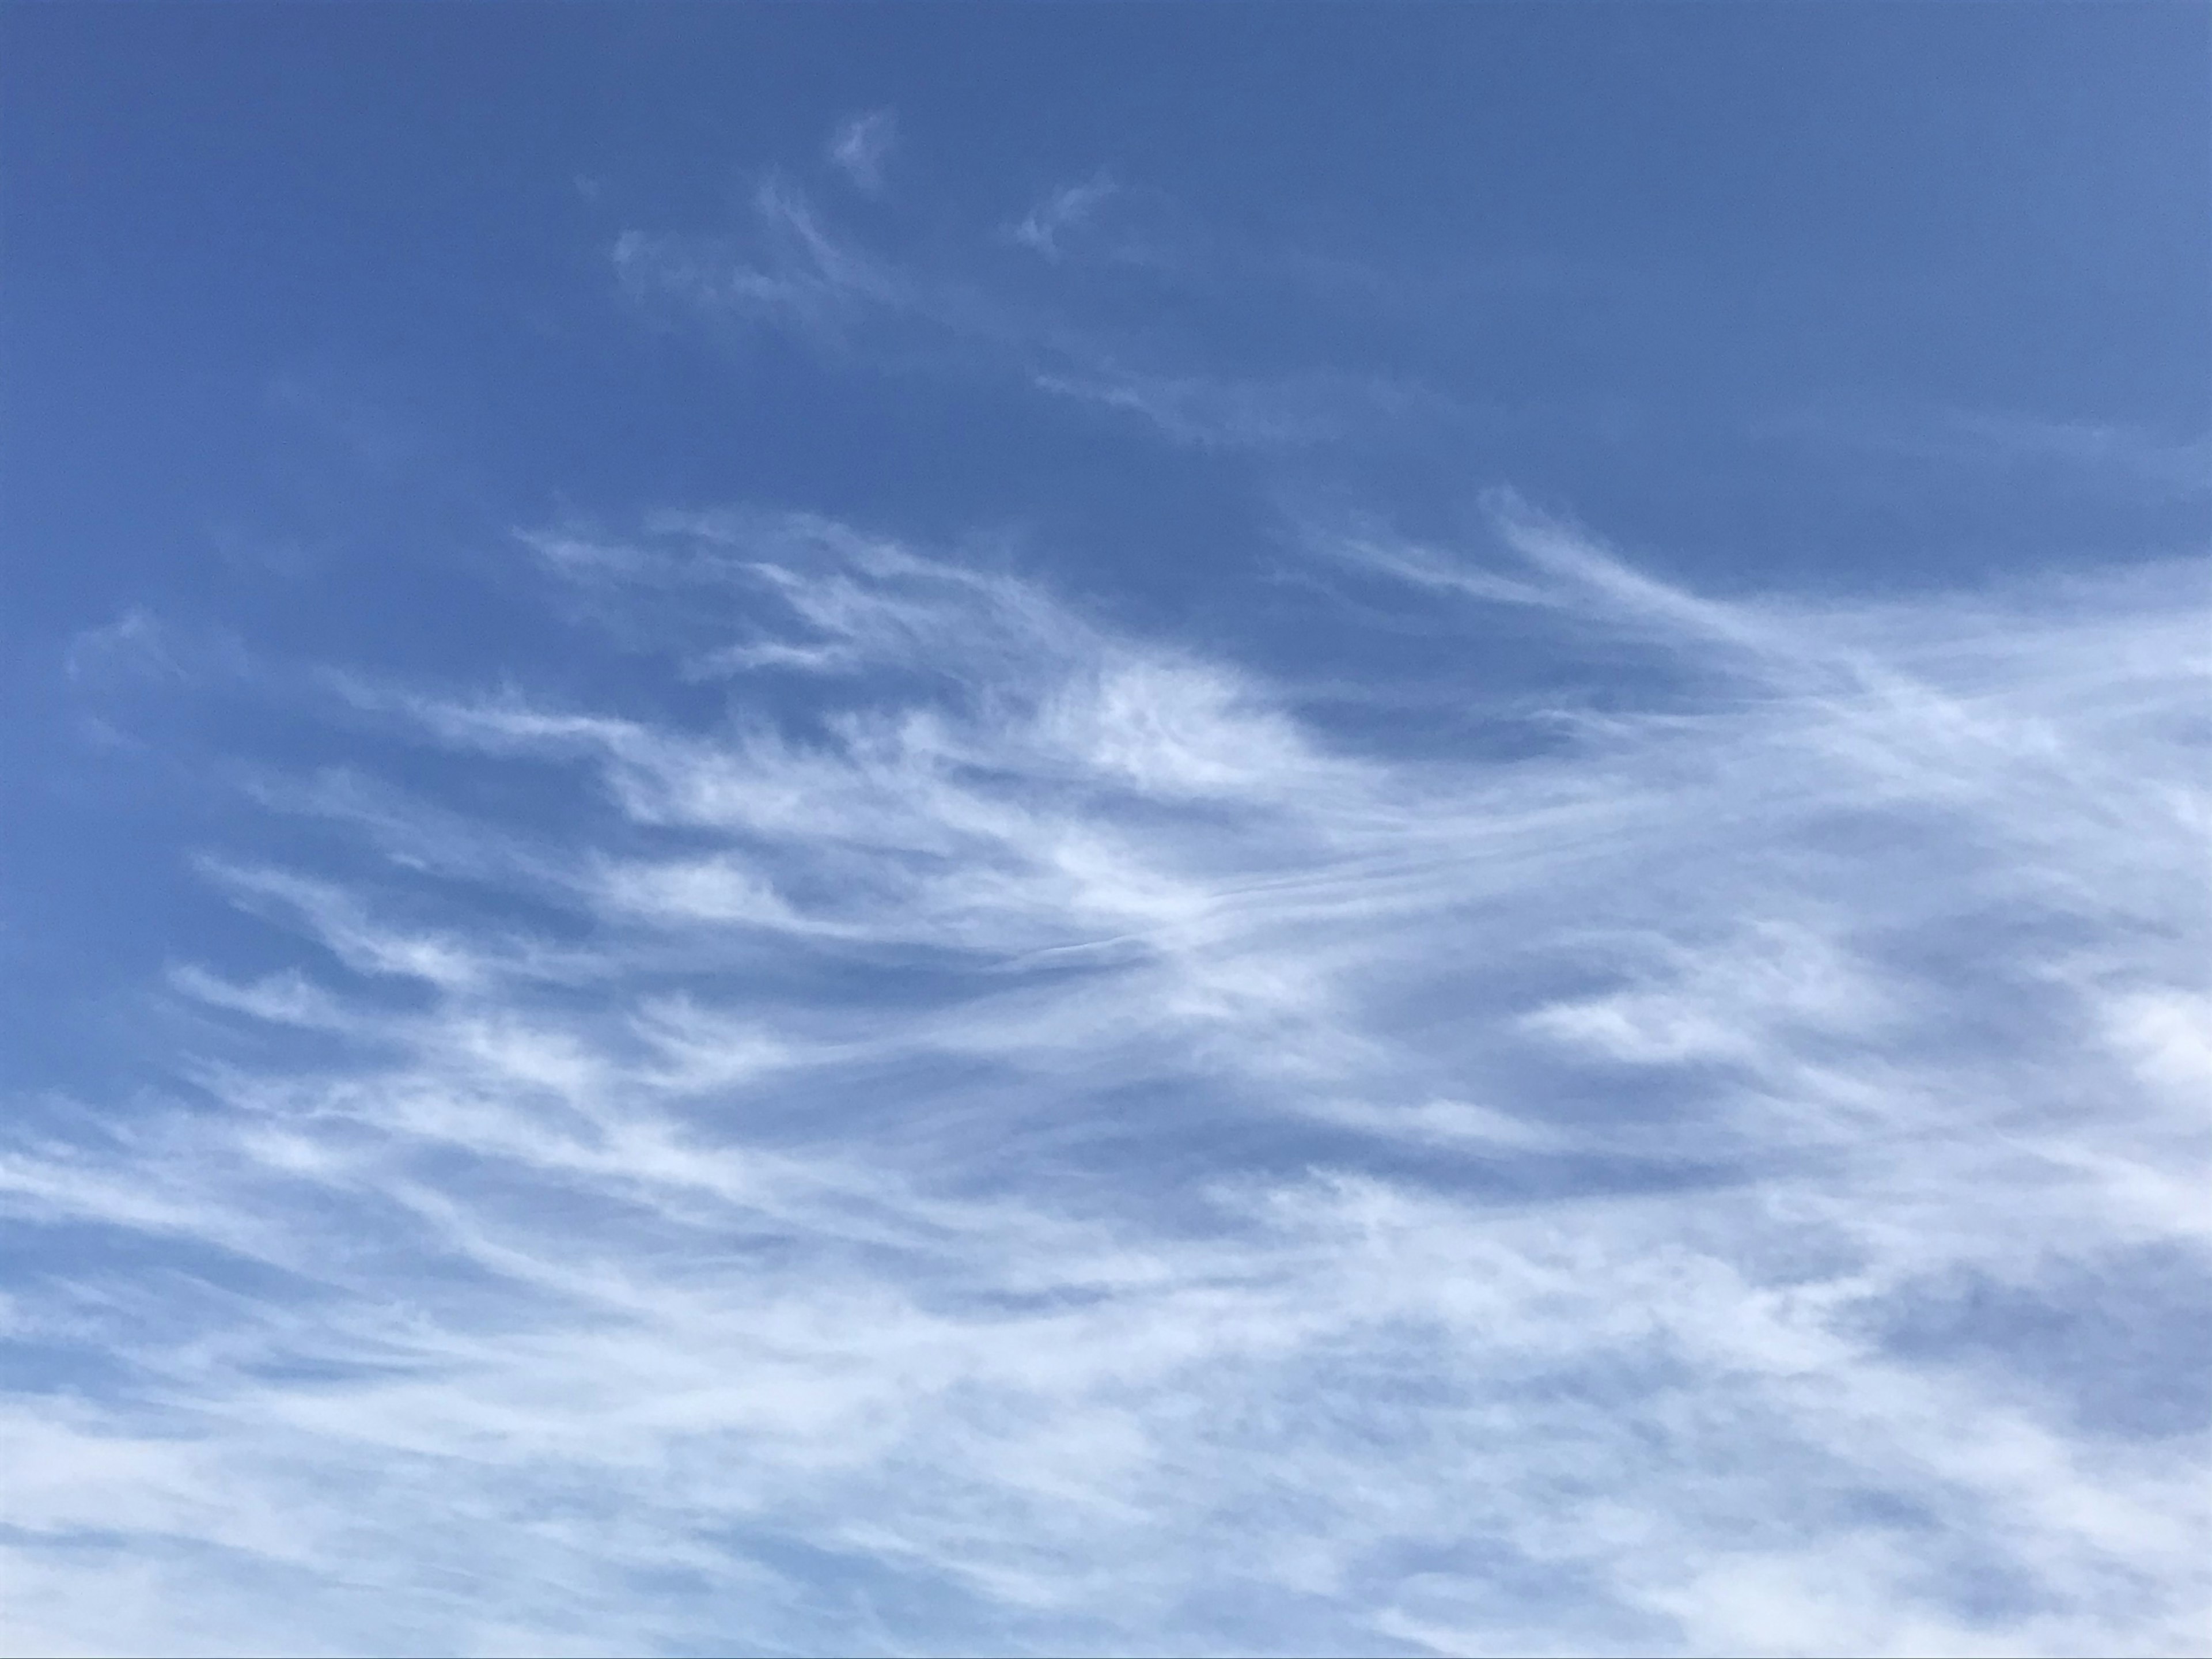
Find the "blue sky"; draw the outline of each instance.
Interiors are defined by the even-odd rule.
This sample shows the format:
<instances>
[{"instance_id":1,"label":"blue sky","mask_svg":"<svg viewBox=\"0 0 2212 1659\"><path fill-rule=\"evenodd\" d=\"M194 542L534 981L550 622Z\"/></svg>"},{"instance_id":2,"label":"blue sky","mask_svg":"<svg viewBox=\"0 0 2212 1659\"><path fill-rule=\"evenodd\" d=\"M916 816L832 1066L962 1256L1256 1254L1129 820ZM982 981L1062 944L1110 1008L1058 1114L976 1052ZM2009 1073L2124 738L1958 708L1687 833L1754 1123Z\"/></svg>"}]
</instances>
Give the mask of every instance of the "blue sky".
<instances>
[{"instance_id":1,"label":"blue sky","mask_svg":"<svg viewBox=\"0 0 2212 1659\"><path fill-rule=\"evenodd\" d=\"M0 10L0 416L8 850L0 937L9 1478L0 1490L0 1647L45 1652L2193 1652L2211 1641L2207 720L2212 108L2201 6L58 6Z\"/></svg>"}]
</instances>

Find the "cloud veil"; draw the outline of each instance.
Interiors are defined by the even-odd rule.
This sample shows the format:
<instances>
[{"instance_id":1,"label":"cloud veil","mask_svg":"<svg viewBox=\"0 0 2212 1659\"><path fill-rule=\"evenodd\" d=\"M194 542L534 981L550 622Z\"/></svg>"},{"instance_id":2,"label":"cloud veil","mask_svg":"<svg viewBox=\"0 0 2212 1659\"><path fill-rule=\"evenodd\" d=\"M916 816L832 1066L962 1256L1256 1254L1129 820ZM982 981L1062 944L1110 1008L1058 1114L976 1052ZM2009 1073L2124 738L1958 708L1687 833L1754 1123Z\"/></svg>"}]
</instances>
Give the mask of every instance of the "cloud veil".
<instances>
[{"instance_id":1,"label":"cloud veil","mask_svg":"<svg viewBox=\"0 0 2212 1659\"><path fill-rule=\"evenodd\" d=\"M2178 1656L2212 1651L2212 269L2210 13L2172 7L15 7L0 14L11 303L0 307L5 878L0 880L0 1654Z\"/></svg>"},{"instance_id":2,"label":"cloud veil","mask_svg":"<svg viewBox=\"0 0 2212 1659\"><path fill-rule=\"evenodd\" d=\"M1306 527L1344 629L1396 608L1474 639L1500 614L1634 665L1632 696L1473 711L1522 734L1498 755L1392 742L1276 674L1121 626L1010 565L812 516L732 508L527 536L527 557L582 632L614 631L656 669L615 705L359 678L326 683L325 718L425 765L396 782L368 758L264 781L263 810L317 823L332 852L283 861L209 854L206 877L297 941L289 966L255 975L179 959L165 1002L194 1038L172 1093L124 1121L58 1100L30 1115L0 1169L22 1224L79 1240L71 1272L20 1281L6 1304L17 1352L93 1364L76 1387L13 1396L6 1597L16 1648L175 1649L246 1650L1094 1651L2172 1651L2201 1635L2205 1607L2205 654L2194 564L1897 602L1701 595L1642 571L1587 533L1503 495L1465 548Z\"/></svg>"}]
</instances>

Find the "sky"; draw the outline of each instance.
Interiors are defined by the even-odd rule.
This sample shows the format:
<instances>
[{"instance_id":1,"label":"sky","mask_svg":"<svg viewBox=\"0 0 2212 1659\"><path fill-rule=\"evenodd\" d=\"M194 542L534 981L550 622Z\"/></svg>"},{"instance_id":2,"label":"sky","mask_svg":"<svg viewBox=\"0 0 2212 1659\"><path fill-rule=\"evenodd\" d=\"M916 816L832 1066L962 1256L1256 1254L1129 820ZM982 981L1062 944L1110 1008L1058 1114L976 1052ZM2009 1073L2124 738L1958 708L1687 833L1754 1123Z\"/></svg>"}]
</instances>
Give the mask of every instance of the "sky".
<instances>
[{"instance_id":1,"label":"sky","mask_svg":"<svg viewBox=\"0 0 2212 1659\"><path fill-rule=\"evenodd\" d=\"M25 1654L2192 1654L2212 1639L2212 11L2191 4L496 4L13 3L0 9L0 1650Z\"/></svg>"}]
</instances>

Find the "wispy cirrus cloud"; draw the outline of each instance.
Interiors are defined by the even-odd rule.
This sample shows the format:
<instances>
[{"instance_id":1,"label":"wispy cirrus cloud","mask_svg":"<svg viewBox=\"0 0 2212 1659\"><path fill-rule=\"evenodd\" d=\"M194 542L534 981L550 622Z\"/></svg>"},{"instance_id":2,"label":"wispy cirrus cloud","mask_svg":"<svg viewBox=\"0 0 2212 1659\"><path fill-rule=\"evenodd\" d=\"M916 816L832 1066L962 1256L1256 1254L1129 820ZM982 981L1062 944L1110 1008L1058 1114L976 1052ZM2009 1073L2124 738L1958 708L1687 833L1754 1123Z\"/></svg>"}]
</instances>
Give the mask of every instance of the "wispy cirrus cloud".
<instances>
[{"instance_id":1,"label":"wispy cirrus cloud","mask_svg":"<svg viewBox=\"0 0 2212 1659\"><path fill-rule=\"evenodd\" d=\"M1633 696L1542 711L1559 742L1507 761L1404 752L1316 726L1290 690L1231 659L1109 626L1032 580L814 516L671 513L632 532L533 536L543 573L635 646L687 595L660 686L614 707L362 686L356 704L422 750L534 784L528 812L349 771L265 787L269 805L355 828L364 857L209 867L296 942L274 975L180 965L173 993L231 1036L187 1063L173 1107L131 1121L45 1113L0 1165L21 1224L101 1241L6 1304L19 1354L100 1359L11 1396L8 1638L14 1646L275 1648L1069 1650L2185 1651L2207 1617L2204 1392L2207 1221L2203 571L2181 564L1922 599L1716 599L1633 568L1585 532L1498 496L1488 556L1364 531L1327 549L1401 604L1478 623L1488 607L1610 642ZM681 695L705 672L744 689L726 717ZM2063 1350L2094 1312L2106 1362L2093 1379Z\"/></svg>"},{"instance_id":2,"label":"wispy cirrus cloud","mask_svg":"<svg viewBox=\"0 0 2212 1659\"><path fill-rule=\"evenodd\" d=\"M617 238L611 257L620 283L633 301L712 325L784 331L826 350L863 354L877 363L1032 391L1133 419L1170 443L1202 448L1266 452L1402 435L1416 427L1449 430L1467 425L1468 411L1432 389L1385 374L1327 369L1262 374L1164 362L1156 344L1072 321L1059 298L980 259L973 266L898 258L842 230L790 181L770 176L753 193L748 225L738 234L676 235L632 230ZM1103 178L1057 192L1011 232L1012 238L1059 260L1063 234L1085 222L1114 189Z\"/></svg>"},{"instance_id":3,"label":"wispy cirrus cloud","mask_svg":"<svg viewBox=\"0 0 2212 1659\"><path fill-rule=\"evenodd\" d=\"M819 337L838 338L872 312L909 313L921 306L921 296L903 275L828 229L806 197L785 180L769 175L752 194L750 233L742 237L684 236L626 231L612 246L612 264L625 289L640 300L669 300L697 312L747 321L788 325Z\"/></svg>"},{"instance_id":4,"label":"wispy cirrus cloud","mask_svg":"<svg viewBox=\"0 0 2212 1659\"><path fill-rule=\"evenodd\" d=\"M2062 418L2018 410L1951 409L1918 411L1835 411L1772 423L1772 429L1790 435L1843 444L1864 451L1952 467L1963 465L1995 470L2026 470L2154 498L2181 498L2212 492L2212 433L2185 436L2124 422Z\"/></svg>"},{"instance_id":5,"label":"wispy cirrus cloud","mask_svg":"<svg viewBox=\"0 0 2212 1659\"><path fill-rule=\"evenodd\" d=\"M877 110L853 117L840 125L829 147L829 158L858 189L870 195L884 189L885 167L897 143L897 125L894 111Z\"/></svg>"},{"instance_id":6,"label":"wispy cirrus cloud","mask_svg":"<svg viewBox=\"0 0 2212 1659\"><path fill-rule=\"evenodd\" d=\"M110 623L78 631L70 638L63 651L64 670L70 679L81 685L137 682L177 682L186 678L187 672L179 660L180 651L170 628L144 606L132 606Z\"/></svg>"},{"instance_id":7,"label":"wispy cirrus cloud","mask_svg":"<svg viewBox=\"0 0 2212 1659\"><path fill-rule=\"evenodd\" d=\"M1308 448L1324 443L1352 444L1385 432L1402 434L1409 427L1447 428L1466 423L1466 413L1439 395L1384 377L1318 373L1262 379L1138 373L1102 361L1086 370L1038 372L1032 381L1038 389L1073 402L1137 418L1176 444L1202 448L1273 451Z\"/></svg>"},{"instance_id":8,"label":"wispy cirrus cloud","mask_svg":"<svg viewBox=\"0 0 2212 1659\"><path fill-rule=\"evenodd\" d=\"M1954 454L1979 451L1990 459L2008 459L2030 465L2056 462L2118 474L2143 484L2183 495L2212 491L2212 434L2176 440L2122 423L2055 420L2012 414L1959 413L1946 423L1957 435Z\"/></svg>"},{"instance_id":9,"label":"wispy cirrus cloud","mask_svg":"<svg viewBox=\"0 0 2212 1659\"><path fill-rule=\"evenodd\" d=\"M1051 261L1063 256L1062 239L1090 221L1103 204L1118 193L1118 186L1108 173L1102 171L1087 180L1054 187L1009 231L1012 239Z\"/></svg>"}]
</instances>

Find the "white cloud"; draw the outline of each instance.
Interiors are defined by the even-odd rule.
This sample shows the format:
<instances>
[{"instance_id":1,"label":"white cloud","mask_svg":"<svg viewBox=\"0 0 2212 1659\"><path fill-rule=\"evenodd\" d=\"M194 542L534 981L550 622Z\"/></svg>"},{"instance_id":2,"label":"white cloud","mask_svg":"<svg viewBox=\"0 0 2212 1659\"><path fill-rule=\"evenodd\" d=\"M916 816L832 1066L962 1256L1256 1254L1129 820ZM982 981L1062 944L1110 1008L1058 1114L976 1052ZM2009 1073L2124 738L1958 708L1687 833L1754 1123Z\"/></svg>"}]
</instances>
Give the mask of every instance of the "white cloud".
<instances>
[{"instance_id":1,"label":"white cloud","mask_svg":"<svg viewBox=\"0 0 2212 1659\"><path fill-rule=\"evenodd\" d=\"M684 235L625 231L610 252L617 280L633 301L719 326L782 330L826 352L864 352L882 366L991 380L1137 418L1170 442L1207 449L1277 451L1464 428L1469 410L1413 380L1326 368L1269 374L1145 367L1158 357L1157 342L1109 338L1066 320L1054 301L988 264L898 255L842 230L790 182L770 176L755 191L748 226L731 235ZM1056 261L1065 236L1089 217L1112 187L1103 180L1060 191L1009 234ZM610 556L587 539L553 532L539 538L540 551L555 562ZM753 665L740 645L730 665Z\"/></svg>"},{"instance_id":2,"label":"white cloud","mask_svg":"<svg viewBox=\"0 0 2212 1659\"><path fill-rule=\"evenodd\" d=\"M91 690L113 690L136 684L181 682L188 678L174 630L146 609L134 605L109 623L81 630L70 637L64 650L64 668L69 678L82 689Z\"/></svg>"},{"instance_id":3,"label":"white cloud","mask_svg":"<svg viewBox=\"0 0 2212 1659\"><path fill-rule=\"evenodd\" d=\"M1052 190L1010 232L1013 240L1051 261L1062 257L1062 239L1092 220L1100 206L1116 193L1117 186L1103 171L1082 183L1060 185Z\"/></svg>"},{"instance_id":4,"label":"white cloud","mask_svg":"<svg viewBox=\"0 0 2212 1659\"><path fill-rule=\"evenodd\" d=\"M1942 465L2028 470L2154 498L2191 496L2212 490L2212 433L2184 436L2124 422L2063 418L2019 410L1956 409L1872 410L1860 409L1803 415L1771 424L1772 431Z\"/></svg>"},{"instance_id":5,"label":"white cloud","mask_svg":"<svg viewBox=\"0 0 2212 1659\"><path fill-rule=\"evenodd\" d=\"M379 690L359 699L417 738L567 791L575 811L512 817L337 775L270 792L386 851L379 866L210 866L239 900L296 931L293 964L270 979L180 969L173 991L261 1046L194 1059L175 1109L13 1139L0 1178L30 1219L105 1241L14 1292L13 1338L94 1380L12 1403L9 1646L649 1650L707 1645L828 1650L2191 1651L2208 1617L2205 1413L2150 1436L2099 1425L2018 1331L1990 1337L2004 1364L1893 1334L1908 1315L1983 1285L2058 1308L2077 1268L2109 1290L2154 1257L2199 1291L2212 1276L2203 1221L2206 657L2191 568L1917 601L1718 600L1657 580L1571 529L1501 499L1497 568L1369 533L1337 550L1424 607L1485 604L1614 641L1651 703L1567 719L1568 746L1510 761L1393 754L1316 731L1261 676L1080 614L1036 583L803 516L672 514L633 537L542 537L547 573L652 623L672 586L730 636L715 672L773 677L811 713L796 724ZM2142 1368L2203 1373L2202 1331L2138 1321ZM690 630L668 645L671 685L702 663Z\"/></svg>"},{"instance_id":6,"label":"white cloud","mask_svg":"<svg viewBox=\"0 0 2212 1659\"><path fill-rule=\"evenodd\" d=\"M829 147L829 158L858 189L871 195L883 189L884 167L897 142L896 117L890 110L878 110L853 117L840 125Z\"/></svg>"},{"instance_id":7,"label":"white cloud","mask_svg":"<svg viewBox=\"0 0 2212 1659\"><path fill-rule=\"evenodd\" d=\"M1410 416L1446 422L1456 412L1443 399L1386 380L1320 373L1263 379L1198 374L1158 374L1130 371L1102 361L1079 369L1040 371L1032 377L1036 387L1058 397L1138 416L1172 442L1208 449L1297 449L1403 426Z\"/></svg>"},{"instance_id":8,"label":"white cloud","mask_svg":"<svg viewBox=\"0 0 2212 1659\"><path fill-rule=\"evenodd\" d=\"M869 312L908 310L915 301L902 275L830 232L802 193L772 175L763 181L753 196L751 234L739 238L689 237L627 230L617 239L611 253L617 276L627 290L641 300L665 299L705 314L781 324L823 338L836 339Z\"/></svg>"}]
</instances>

